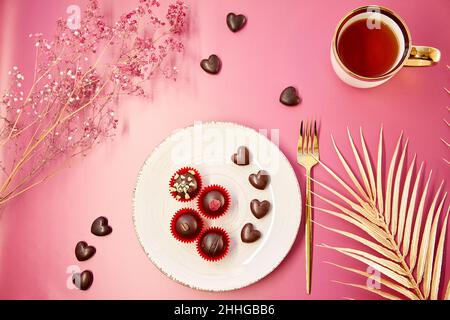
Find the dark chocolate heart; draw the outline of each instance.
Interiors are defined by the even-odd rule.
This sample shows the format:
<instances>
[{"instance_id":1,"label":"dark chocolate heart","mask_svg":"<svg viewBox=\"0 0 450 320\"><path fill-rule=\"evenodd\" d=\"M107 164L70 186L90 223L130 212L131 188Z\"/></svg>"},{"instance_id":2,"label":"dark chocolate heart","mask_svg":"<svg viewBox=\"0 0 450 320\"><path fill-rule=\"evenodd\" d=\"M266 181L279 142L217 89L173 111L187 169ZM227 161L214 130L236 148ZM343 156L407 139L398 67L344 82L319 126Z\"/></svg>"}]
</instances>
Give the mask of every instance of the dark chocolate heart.
<instances>
[{"instance_id":1,"label":"dark chocolate heart","mask_svg":"<svg viewBox=\"0 0 450 320\"><path fill-rule=\"evenodd\" d=\"M231 31L236 32L242 29L245 25L247 21L247 17L241 14L237 15L234 13L229 13L227 16L226 20L228 27Z\"/></svg>"},{"instance_id":2,"label":"dark chocolate heart","mask_svg":"<svg viewBox=\"0 0 450 320\"><path fill-rule=\"evenodd\" d=\"M96 252L96 248L93 246L88 245L85 241L81 241L76 244L75 252L76 258L80 261L85 261L91 258Z\"/></svg>"},{"instance_id":3,"label":"dark chocolate heart","mask_svg":"<svg viewBox=\"0 0 450 320\"><path fill-rule=\"evenodd\" d=\"M200 64L202 69L208 73L212 74L216 74L220 72L222 64L220 59L217 55L213 54L211 55L210 55L208 59L203 59Z\"/></svg>"},{"instance_id":4,"label":"dark chocolate heart","mask_svg":"<svg viewBox=\"0 0 450 320\"><path fill-rule=\"evenodd\" d=\"M269 182L269 176L267 172L263 170L261 170L256 174L251 174L248 178L253 187L260 190L264 190L267 185Z\"/></svg>"},{"instance_id":5,"label":"dark chocolate heart","mask_svg":"<svg viewBox=\"0 0 450 320\"><path fill-rule=\"evenodd\" d=\"M285 88L282 92L279 99L281 103L287 106L294 106L298 105L301 101L296 88L292 86L288 86L290 87Z\"/></svg>"},{"instance_id":6,"label":"dark chocolate heart","mask_svg":"<svg viewBox=\"0 0 450 320\"><path fill-rule=\"evenodd\" d=\"M95 235L100 236L104 236L109 235L112 231L112 227L108 225L108 219L105 217L101 216L94 220L91 227L91 232Z\"/></svg>"},{"instance_id":7,"label":"dark chocolate heart","mask_svg":"<svg viewBox=\"0 0 450 320\"><path fill-rule=\"evenodd\" d=\"M88 270L86 270L80 273L74 273L72 277L72 281L75 286L79 289L84 291L89 289L91 286L93 282L93 275L92 271Z\"/></svg>"},{"instance_id":8,"label":"dark chocolate heart","mask_svg":"<svg viewBox=\"0 0 450 320\"><path fill-rule=\"evenodd\" d=\"M236 164L242 166L248 165L249 163L249 152L248 148L244 146L240 146L237 151L237 153L233 154L231 160Z\"/></svg>"},{"instance_id":9,"label":"dark chocolate heart","mask_svg":"<svg viewBox=\"0 0 450 320\"><path fill-rule=\"evenodd\" d=\"M251 243L257 241L261 236L261 232L255 229L253 225L254 224L248 223L246 224L245 224L241 231L241 240L245 243Z\"/></svg>"},{"instance_id":10,"label":"dark chocolate heart","mask_svg":"<svg viewBox=\"0 0 450 320\"><path fill-rule=\"evenodd\" d=\"M251 211L256 218L259 219L263 218L269 211L271 206L270 202L266 200L262 201L257 200L259 199L255 199L251 201L250 206Z\"/></svg>"}]
</instances>

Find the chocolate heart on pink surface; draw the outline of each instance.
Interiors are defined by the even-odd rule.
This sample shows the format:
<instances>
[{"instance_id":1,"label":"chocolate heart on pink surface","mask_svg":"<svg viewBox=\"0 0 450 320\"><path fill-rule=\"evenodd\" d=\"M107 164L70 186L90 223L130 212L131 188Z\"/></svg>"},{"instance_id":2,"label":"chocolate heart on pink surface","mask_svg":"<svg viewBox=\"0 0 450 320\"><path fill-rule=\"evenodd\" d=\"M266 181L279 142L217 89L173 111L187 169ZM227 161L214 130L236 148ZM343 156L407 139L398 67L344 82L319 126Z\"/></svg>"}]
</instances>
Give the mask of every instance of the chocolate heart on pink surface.
<instances>
[{"instance_id":1,"label":"chocolate heart on pink surface","mask_svg":"<svg viewBox=\"0 0 450 320\"><path fill-rule=\"evenodd\" d=\"M237 151L237 153L233 154L231 160L236 164L242 166L248 165L249 163L249 152L248 148L244 146L240 146Z\"/></svg>"},{"instance_id":2,"label":"chocolate heart on pink surface","mask_svg":"<svg viewBox=\"0 0 450 320\"><path fill-rule=\"evenodd\" d=\"M264 190L269 182L269 176L267 172L263 170L261 170L256 174L251 174L248 178L253 187L260 190Z\"/></svg>"},{"instance_id":3,"label":"chocolate heart on pink surface","mask_svg":"<svg viewBox=\"0 0 450 320\"><path fill-rule=\"evenodd\" d=\"M109 235L112 231L112 227L108 225L108 220L107 218L102 216L94 220L91 227L91 232L95 235L100 236L104 236Z\"/></svg>"},{"instance_id":4,"label":"chocolate heart on pink surface","mask_svg":"<svg viewBox=\"0 0 450 320\"><path fill-rule=\"evenodd\" d=\"M258 240L261 236L261 232L255 229L253 225L254 224L248 223L243 226L241 233L241 240L245 243L252 243Z\"/></svg>"},{"instance_id":5,"label":"chocolate heart on pink surface","mask_svg":"<svg viewBox=\"0 0 450 320\"><path fill-rule=\"evenodd\" d=\"M256 218L259 219L263 218L267 214L270 209L271 204L270 203L270 202L266 200L262 201L257 200L259 199L255 199L251 201L250 206L251 211Z\"/></svg>"},{"instance_id":6,"label":"chocolate heart on pink surface","mask_svg":"<svg viewBox=\"0 0 450 320\"><path fill-rule=\"evenodd\" d=\"M80 261L85 261L91 258L96 252L96 248L93 246L88 245L85 241L81 241L76 244L75 252L76 258Z\"/></svg>"},{"instance_id":7,"label":"chocolate heart on pink surface","mask_svg":"<svg viewBox=\"0 0 450 320\"><path fill-rule=\"evenodd\" d=\"M299 96L296 88L292 86L288 86L290 87L285 88L282 92L279 99L281 103L287 106L295 106L301 103L301 99Z\"/></svg>"},{"instance_id":8,"label":"chocolate heart on pink surface","mask_svg":"<svg viewBox=\"0 0 450 320\"><path fill-rule=\"evenodd\" d=\"M235 13L229 13L227 16L226 21L228 26L231 31L236 32L242 29L245 25L247 21L247 17L241 14L236 15Z\"/></svg>"},{"instance_id":9,"label":"chocolate heart on pink surface","mask_svg":"<svg viewBox=\"0 0 450 320\"><path fill-rule=\"evenodd\" d=\"M220 59L217 55L213 54L211 55L210 55L208 59L203 59L200 64L202 69L206 72L210 74L217 74L220 72L222 64Z\"/></svg>"},{"instance_id":10,"label":"chocolate heart on pink surface","mask_svg":"<svg viewBox=\"0 0 450 320\"><path fill-rule=\"evenodd\" d=\"M72 281L75 286L79 289L84 291L89 289L91 286L93 282L93 275L92 271L88 270L86 270L80 273L74 273L72 277Z\"/></svg>"}]
</instances>

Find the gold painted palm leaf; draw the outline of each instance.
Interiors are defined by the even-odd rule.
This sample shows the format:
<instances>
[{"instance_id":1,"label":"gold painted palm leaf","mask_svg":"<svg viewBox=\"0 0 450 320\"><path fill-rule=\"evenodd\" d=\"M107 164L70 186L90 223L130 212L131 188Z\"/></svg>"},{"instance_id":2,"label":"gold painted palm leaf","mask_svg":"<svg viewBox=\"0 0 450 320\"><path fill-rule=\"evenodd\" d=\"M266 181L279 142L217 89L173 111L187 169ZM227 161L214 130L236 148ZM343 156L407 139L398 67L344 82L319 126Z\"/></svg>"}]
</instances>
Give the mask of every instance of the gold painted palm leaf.
<instances>
[{"instance_id":1,"label":"gold painted palm leaf","mask_svg":"<svg viewBox=\"0 0 450 320\"><path fill-rule=\"evenodd\" d=\"M408 141L402 144L403 137L400 135L392 156L387 161L387 176L384 180L383 169L383 129L381 129L376 164L372 164L362 131L360 130L361 150L358 149L349 131L348 137L356 164L356 169L352 170L349 164L340 151L332 137L333 144L338 157L351 183L347 182L321 161L320 163L325 169L345 190L348 196L319 181L312 179L318 186L327 191L328 197L321 194L314 194L333 208L331 209L313 207L321 212L335 216L361 229L363 236L346 231L320 225L328 230L349 238L364 245L368 250L337 247L321 244L322 247L334 250L363 263L372 270L376 270L382 275L379 281L380 289L353 283L342 283L349 286L360 288L377 294L388 299L409 299L418 300L443 298L450 299L450 281L445 287L442 283L442 290L446 293L440 293L440 283L449 210L449 206L442 221L442 214L447 193L442 193L443 180L435 194L429 193L432 172L425 176L423 162L415 173L416 157L408 164L406 160ZM332 264L342 269L370 279L373 274L363 270ZM424 187L419 183L426 178Z\"/></svg>"},{"instance_id":2,"label":"gold painted palm leaf","mask_svg":"<svg viewBox=\"0 0 450 320\"><path fill-rule=\"evenodd\" d=\"M443 138L441 138L441 140L449 149L450 147L450 143L446 140ZM444 118L443 120L445 124L446 124L449 129L450 127L450 122L446 119ZM450 90L444 87L444 89L446 92L446 93L450 95ZM444 158L443 160L448 164L450 165L450 161L448 159ZM447 111L450 111L450 108L448 107L447 106ZM447 68L450 69L450 66L448 65L447 64Z\"/></svg>"}]
</instances>

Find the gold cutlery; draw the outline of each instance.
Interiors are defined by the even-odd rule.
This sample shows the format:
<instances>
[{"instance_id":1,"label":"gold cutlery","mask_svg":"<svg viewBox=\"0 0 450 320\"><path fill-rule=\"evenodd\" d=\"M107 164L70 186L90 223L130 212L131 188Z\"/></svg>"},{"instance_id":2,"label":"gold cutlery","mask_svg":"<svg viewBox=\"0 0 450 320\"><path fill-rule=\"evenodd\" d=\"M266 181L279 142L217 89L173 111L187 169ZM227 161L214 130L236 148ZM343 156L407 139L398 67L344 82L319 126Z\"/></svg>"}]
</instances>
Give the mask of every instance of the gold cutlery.
<instances>
[{"instance_id":1,"label":"gold cutlery","mask_svg":"<svg viewBox=\"0 0 450 320\"><path fill-rule=\"evenodd\" d=\"M319 150L316 120L312 122L308 121L304 124L302 120L301 125L298 143L297 162L306 169L306 190L305 213L305 242L306 274L306 291L309 295L311 291L311 276L312 254L312 219L311 196L311 169L318 163L319 157Z\"/></svg>"}]
</instances>

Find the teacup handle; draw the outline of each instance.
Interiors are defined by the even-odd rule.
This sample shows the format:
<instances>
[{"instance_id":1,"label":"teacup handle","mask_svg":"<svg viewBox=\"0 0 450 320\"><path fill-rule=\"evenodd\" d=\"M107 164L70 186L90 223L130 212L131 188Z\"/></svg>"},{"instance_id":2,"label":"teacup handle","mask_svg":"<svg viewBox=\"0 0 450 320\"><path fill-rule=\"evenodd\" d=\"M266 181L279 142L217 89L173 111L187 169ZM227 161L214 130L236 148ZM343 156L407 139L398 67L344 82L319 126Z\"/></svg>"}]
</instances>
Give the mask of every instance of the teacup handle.
<instances>
[{"instance_id":1,"label":"teacup handle","mask_svg":"<svg viewBox=\"0 0 450 320\"><path fill-rule=\"evenodd\" d=\"M417 67L424 66L431 66L439 62L441 57L441 54L439 50L435 48L426 46L417 46L413 45L411 51L410 55L405 64L405 66Z\"/></svg>"}]
</instances>

